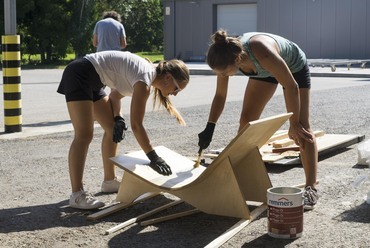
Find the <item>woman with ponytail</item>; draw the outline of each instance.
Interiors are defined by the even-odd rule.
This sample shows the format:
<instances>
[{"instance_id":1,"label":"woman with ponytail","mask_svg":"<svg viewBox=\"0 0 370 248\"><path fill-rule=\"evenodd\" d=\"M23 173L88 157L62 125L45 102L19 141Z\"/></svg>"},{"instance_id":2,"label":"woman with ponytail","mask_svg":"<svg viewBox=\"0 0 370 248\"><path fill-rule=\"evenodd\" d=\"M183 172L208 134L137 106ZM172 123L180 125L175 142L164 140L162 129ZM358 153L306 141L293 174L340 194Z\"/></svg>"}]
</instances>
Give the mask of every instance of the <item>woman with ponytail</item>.
<instances>
[{"instance_id":1,"label":"woman with ponytail","mask_svg":"<svg viewBox=\"0 0 370 248\"><path fill-rule=\"evenodd\" d=\"M102 184L101 191L105 193L114 193L118 191L120 181L115 174L115 165L108 159L117 155L118 151L118 144L124 137L127 126L121 112L121 98L126 97L131 97L130 121L131 127L137 141L150 160L149 166L157 172L163 175L171 175L171 169L165 161L157 155L151 144L143 124L146 104L150 94L151 89L154 89L154 107L156 103L161 105L183 126L185 122L170 100L169 95L176 95L185 88L189 81L189 70L183 62L178 60L161 61L156 67L148 61L130 52L104 51L87 55L83 58L71 62L65 69L57 92L65 95L68 110L75 133L69 152L68 162L72 191L70 198L70 207L85 209L101 208L104 204L83 190L83 173L89 145L93 137L94 119L104 128L104 134L102 142L102 156L104 172L104 180ZM107 85L111 90L108 98L104 90Z\"/></svg>"},{"instance_id":2,"label":"woman with ponytail","mask_svg":"<svg viewBox=\"0 0 370 248\"><path fill-rule=\"evenodd\" d=\"M289 137L300 147L300 154L306 178L305 196L305 209L312 209L318 198L316 187L318 156L316 141L309 122L310 74L305 54L295 43L277 35L266 33L246 33L239 37L229 37L224 30L220 30L212 35L212 43L209 48L207 58L207 63L217 75L217 86L208 121L205 130L199 134L199 145L201 149L207 148L211 142L216 123L222 113L226 99L229 77L235 74L239 71L249 77L244 96L244 100L240 120L239 131L249 122L260 118L264 108L275 92L277 85L281 84L284 90L284 94L287 111L293 113L290 119Z\"/></svg>"}]
</instances>

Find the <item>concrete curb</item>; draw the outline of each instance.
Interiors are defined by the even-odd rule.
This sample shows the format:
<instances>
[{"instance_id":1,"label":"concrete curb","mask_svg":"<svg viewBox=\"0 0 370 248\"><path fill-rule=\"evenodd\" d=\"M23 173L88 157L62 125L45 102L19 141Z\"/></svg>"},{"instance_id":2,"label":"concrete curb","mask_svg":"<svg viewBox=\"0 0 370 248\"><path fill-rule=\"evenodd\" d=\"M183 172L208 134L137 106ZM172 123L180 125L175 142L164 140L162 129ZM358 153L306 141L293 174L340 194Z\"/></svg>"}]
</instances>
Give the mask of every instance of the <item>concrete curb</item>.
<instances>
[{"instance_id":1,"label":"concrete curb","mask_svg":"<svg viewBox=\"0 0 370 248\"><path fill-rule=\"evenodd\" d=\"M335 77L354 78L370 78L370 73L366 73L370 70L366 70L366 72L360 73L356 72L357 73L352 73L351 71L347 72L323 72L315 71L314 67L309 69L313 70L311 72L311 76L314 77ZM202 68L192 68L189 66L190 75L213 75L214 77L215 73L210 69ZM243 75L240 71L235 75ZM330 70L330 67L325 69Z\"/></svg>"}]
</instances>

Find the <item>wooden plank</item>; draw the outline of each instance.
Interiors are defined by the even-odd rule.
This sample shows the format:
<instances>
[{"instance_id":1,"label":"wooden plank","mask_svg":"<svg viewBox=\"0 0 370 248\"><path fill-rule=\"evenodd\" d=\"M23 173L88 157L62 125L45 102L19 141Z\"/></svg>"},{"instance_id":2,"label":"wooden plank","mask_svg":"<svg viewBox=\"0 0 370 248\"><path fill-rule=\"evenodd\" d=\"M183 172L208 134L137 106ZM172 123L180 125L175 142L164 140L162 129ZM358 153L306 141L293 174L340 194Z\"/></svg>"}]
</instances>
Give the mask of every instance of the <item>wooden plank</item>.
<instances>
[{"instance_id":1,"label":"wooden plank","mask_svg":"<svg viewBox=\"0 0 370 248\"><path fill-rule=\"evenodd\" d=\"M272 143L272 146L275 148L280 148L285 147L291 145L295 144L294 143L294 141L292 139L288 138L283 138L285 139L281 139L276 141Z\"/></svg>"},{"instance_id":2,"label":"wooden plank","mask_svg":"<svg viewBox=\"0 0 370 248\"><path fill-rule=\"evenodd\" d=\"M134 201L129 203L119 203L95 213L87 216L87 220L96 220L100 218L104 217L119 211L129 207L139 202L141 202L154 197L158 195L158 193L147 193L138 197L137 200Z\"/></svg>"},{"instance_id":3,"label":"wooden plank","mask_svg":"<svg viewBox=\"0 0 370 248\"><path fill-rule=\"evenodd\" d=\"M161 211L184 202L183 200L177 200L175 201L174 201L159 207L145 213L136 217L130 219L124 222L109 229L104 233L107 235L113 233L128 226L137 222L143 219Z\"/></svg>"},{"instance_id":4,"label":"wooden plank","mask_svg":"<svg viewBox=\"0 0 370 248\"><path fill-rule=\"evenodd\" d=\"M209 158L213 159L218 157L219 154L211 153L204 153L203 156L205 158Z\"/></svg>"},{"instance_id":5,"label":"wooden plank","mask_svg":"<svg viewBox=\"0 0 370 248\"><path fill-rule=\"evenodd\" d=\"M295 144L293 140L289 138L285 138L277 140L271 144L275 148L281 148L293 145ZM322 130L318 131L314 131L314 134L316 138L324 136L324 131L320 131Z\"/></svg>"},{"instance_id":6,"label":"wooden plank","mask_svg":"<svg viewBox=\"0 0 370 248\"><path fill-rule=\"evenodd\" d=\"M204 247L207 248L215 248L219 247L234 236L244 228L251 223L251 220L249 219L242 219L234 225L224 233L211 242Z\"/></svg>"},{"instance_id":7,"label":"wooden plank","mask_svg":"<svg viewBox=\"0 0 370 248\"><path fill-rule=\"evenodd\" d=\"M141 227L142 226L145 226L155 224L161 222L170 220L186 216L201 212L200 210L196 209L191 209L193 210L189 210L178 213L173 214L165 216L152 219L140 222Z\"/></svg>"},{"instance_id":8,"label":"wooden plank","mask_svg":"<svg viewBox=\"0 0 370 248\"><path fill-rule=\"evenodd\" d=\"M207 248L215 248L219 247L239 232L248 225L256 218L261 214L267 209L267 205L266 202L251 212L251 218L249 219L242 219L234 225L224 233L204 247Z\"/></svg>"},{"instance_id":9,"label":"wooden plank","mask_svg":"<svg viewBox=\"0 0 370 248\"><path fill-rule=\"evenodd\" d=\"M273 148L272 151L272 153L282 153L288 151L300 151L300 147L298 146L290 146L286 147L278 148Z\"/></svg>"},{"instance_id":10,"label":"wooden plank","mask_svg":"<svg viewBox=\"0 0 370 248\"><path fill-rule=\"evenodd\" d=\"M265 143L269 144L267 143L272 143L273 141L280 140L286 138L288 138L288 130L278 130L278 131L274 133L274 135Z\"/></svg>"},{"instance_id":11,"label":"wooden plank","mask_svg":"<svg viewBox=\"0 0 370 248\"><path fill-rule=\"evenodd\" d=\"M333 134L326 134L323 136L318 138L317 141L318 153L319 157L329 154L338 150L352 145L360 142L364 140L365 136L355 135ZM288 165L295 164L300 164L301 162L299 157L293 158L286 158L282 156L272 156L268 154L263 154L263 159L266 163L275 164L284 164ZM270 158L270 160L267 159Z\"/></svg>"},{"instance_id":12,"label":"wooden plank","mask_svg":"<svg viewBox=\"0 0 370 248\"><path fill-rule=\"evenodd\" d=\"M347 147L360 142L366 137L363 134L362 136L356 135L349 135L333 134L329 134L317 140L319 156L321 156L332 152L338 150L338 149Z\"/></svg>"},{"instance_id":13,"label":"wooden plank","mask_svg":"<svg viewBox=\"0 0 370 248\"><path fill-rule=\"evenodd\" d=\"M318 134L317 141L319 157L328 154L337 150L360 142L364 140L364 136L354 135L332 134L326 134L322 131L314 131ZM295 146L289 146L285 148L281 148L281 153L278 152L279 148L273 148L270 144L266 144L260 148L261 155L264 162L274 164L300 164L299 153L294 157L290 156L286 157L287 154L282 154L286 150L300 150ZM208 154L204 154L204 157L215 159L219 154ZM280 132L280 136L278 137L284 137L284 134Z\"/></svg>"}]
</instances>

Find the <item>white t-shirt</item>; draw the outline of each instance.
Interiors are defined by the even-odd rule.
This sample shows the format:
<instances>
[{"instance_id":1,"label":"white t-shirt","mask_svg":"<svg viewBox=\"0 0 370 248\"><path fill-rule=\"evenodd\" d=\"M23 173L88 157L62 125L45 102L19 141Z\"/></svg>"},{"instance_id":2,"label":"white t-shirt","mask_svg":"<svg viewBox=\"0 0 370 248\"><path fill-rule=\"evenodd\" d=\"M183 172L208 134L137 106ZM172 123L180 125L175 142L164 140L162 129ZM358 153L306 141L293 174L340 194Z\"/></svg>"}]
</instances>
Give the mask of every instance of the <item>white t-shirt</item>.
<instances>
[{"instance_id":1,"label":"white t-shirt","mask_svg":"<svg viewBox=\"0 0 370 248\"><path fill-rule=\"evenodd\" d=\"M150 86L156 77L156 71L153 65L139 56L129 52L113 51L104 51L86 55L85 58L92 63L100 78L103 84L113 89L116 89L122 96L132 96L133 92L133 86L140 81Z\"/></svg>"}]
</instances>

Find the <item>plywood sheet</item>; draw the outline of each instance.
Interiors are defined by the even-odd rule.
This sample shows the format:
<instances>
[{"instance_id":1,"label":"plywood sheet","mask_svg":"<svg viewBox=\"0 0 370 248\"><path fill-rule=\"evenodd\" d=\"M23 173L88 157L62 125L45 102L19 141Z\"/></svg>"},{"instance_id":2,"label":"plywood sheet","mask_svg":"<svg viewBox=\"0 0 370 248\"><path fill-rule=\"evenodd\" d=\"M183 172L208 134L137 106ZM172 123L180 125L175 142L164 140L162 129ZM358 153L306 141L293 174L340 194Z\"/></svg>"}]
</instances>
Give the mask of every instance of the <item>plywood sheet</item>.
<instances>
[{"instance_id":1,"label":"plywood sheet","mask_svg":"<svg viewBox=\"0 0 370 248\"><path fill-rule=\"evenodd\" d=\"M118 156L110 159L118 166L123 169L129 173L139 175L144 180L160 187L169 188L179 188L192 182L198 178L206 168L202 166L196 167L198 168L193 168L194 162L188 158L185 157L163 146L159 146L155 148L157 154L165 160L167 164L171 167L172 175L168 176L163 176L159 174L149 167L148 165L150 162L146 155L143 151L138 151L132 152L123 156Z\"/></svg>"},{"instance_id":2,"label":"plywood sheet","mask_svg":"<svg viewBox=\"0 0 370 248\"><path fill-rule=\"evenodd\" d=\"M269 139L289 118L292 114L288 113L251 122L247 125L241 131L207 168L202 166L194 168L194 161L180 155L163 146L155 147L156 152L170 165L173 174L169 176L164 176L157 173L148 166L149 161L143 151L139 151L117 156L110 159L117 165L125 170L116 201L123 202L131 202L140 195L149 192L168 192L180 198L201 211L211 214L249 219L250 215L246 201L266 202L266 189L272 186L263 163L259 150Z\"/></svg>"},{"instance_id":3,"label":"plywood sheet","mask_svg":"<svg viewBox=\"0 0 370 248\"><path fill-rule=\"evenodd\" d=\"M287 148L288 152L283 151L280 153L272 151L276 149L273 144L276 142L280 144L284 142L279 142L279 140L287 140L287 130L279 130L274 134L273 134L269 140L260 148L260 152L262 156L262 160L266 163L277 164L296 164L300 163L299 152L296 148L296 144L287 143L287 145L280 148ZM344 148L364 140L364 136L351 134L326 134L322 131L315 131L318 149L319 156L325 155L335 151L339 149ZM223 148L211 150L209 154L204 154L204 157L215 159L223 150Z\"/></svg>"}]
</instances>

